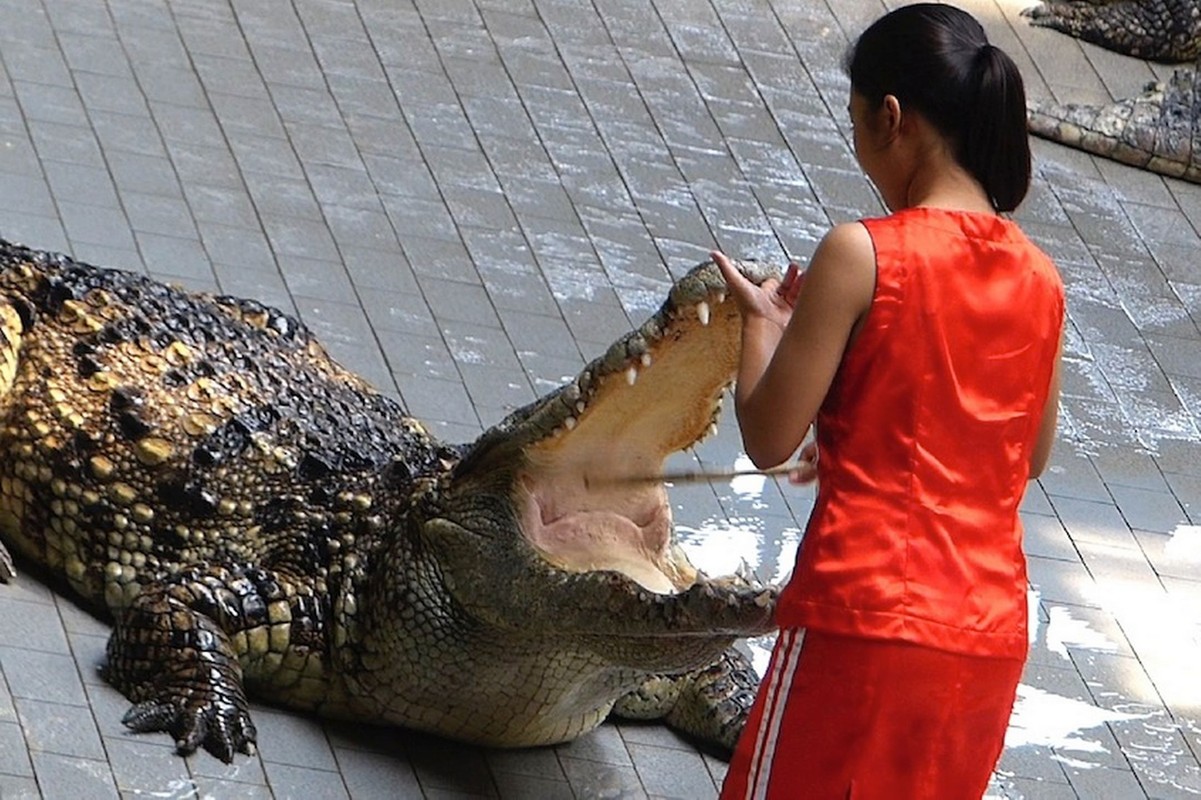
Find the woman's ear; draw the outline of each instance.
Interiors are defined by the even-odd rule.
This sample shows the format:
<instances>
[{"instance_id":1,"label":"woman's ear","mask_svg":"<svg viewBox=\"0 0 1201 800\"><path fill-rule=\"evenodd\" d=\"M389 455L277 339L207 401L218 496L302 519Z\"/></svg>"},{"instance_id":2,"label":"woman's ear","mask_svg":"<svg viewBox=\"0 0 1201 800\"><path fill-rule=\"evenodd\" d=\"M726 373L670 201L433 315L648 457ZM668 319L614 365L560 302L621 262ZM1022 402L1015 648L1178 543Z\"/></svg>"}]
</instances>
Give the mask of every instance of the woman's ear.
<instances>
[{"instance_id":1,"label":"woman's ear","mask_svg":"<svg viewBox=\"0 0 1201 800\"><path fill-rule=\"evenodd\" d=\"M893 95L889 94L884 96L882 105L879 113L882 129L890 140L900 133L902 121L902 112L899 100Z\"/></svg>"}]
</instances>

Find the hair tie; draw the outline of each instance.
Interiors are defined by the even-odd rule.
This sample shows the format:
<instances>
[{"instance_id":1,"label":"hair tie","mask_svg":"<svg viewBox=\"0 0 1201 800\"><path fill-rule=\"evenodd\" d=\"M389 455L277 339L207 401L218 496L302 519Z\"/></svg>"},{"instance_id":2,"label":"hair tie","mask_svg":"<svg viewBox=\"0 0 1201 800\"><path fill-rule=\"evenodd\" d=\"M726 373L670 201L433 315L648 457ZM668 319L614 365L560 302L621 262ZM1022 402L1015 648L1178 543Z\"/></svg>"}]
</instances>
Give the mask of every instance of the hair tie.
<instances>
[{"instance_id":1,"label":"hair tie","mask_svg":"<svg viewBox=\"0 0 1201 800\"><path fill-rule=\"evenodd\" d=\"M998 50L993 44L986 42L979 46L975 54L972 64L972 72L977 82L983 81L988 71L988 67L992 59L992 54Z\"/></svg>"}]
</instances>

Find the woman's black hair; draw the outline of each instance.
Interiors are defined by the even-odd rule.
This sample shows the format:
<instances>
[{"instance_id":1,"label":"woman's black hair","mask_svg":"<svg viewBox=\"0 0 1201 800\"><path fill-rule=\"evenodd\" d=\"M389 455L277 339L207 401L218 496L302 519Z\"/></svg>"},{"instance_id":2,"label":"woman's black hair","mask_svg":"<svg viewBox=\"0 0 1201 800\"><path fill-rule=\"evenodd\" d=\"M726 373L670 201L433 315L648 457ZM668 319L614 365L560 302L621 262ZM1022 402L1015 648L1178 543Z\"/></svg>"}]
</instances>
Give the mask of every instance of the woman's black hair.
<instances>
[{"instance_id":1,"label":"woman's black hair","mask_svg":"<svg viewBox=\"0 0 1201 800\"><path fill-rule=\"evenodd\" d=\"M922 3L898 8L873 23L847 53L846 64L852 87L876 109L887 94L895 96L902 108L915 109L953 144L957 161L980 182L997 211L1013 211L1028 192L1031 175L1031 159L1026 123L1025 89L1018 67L1007 54L989 43L981 24L967 12L944 4Z\"/></svg>"}]
</instances>

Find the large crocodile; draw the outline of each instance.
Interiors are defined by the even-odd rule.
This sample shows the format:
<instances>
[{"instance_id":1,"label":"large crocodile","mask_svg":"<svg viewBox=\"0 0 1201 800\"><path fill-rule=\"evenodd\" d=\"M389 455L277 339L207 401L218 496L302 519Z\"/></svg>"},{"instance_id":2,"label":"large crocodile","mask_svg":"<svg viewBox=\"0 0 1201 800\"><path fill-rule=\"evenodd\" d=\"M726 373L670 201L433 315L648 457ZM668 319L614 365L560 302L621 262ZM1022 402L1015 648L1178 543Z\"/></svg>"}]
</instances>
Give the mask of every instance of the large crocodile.
<instances>
[{"instance_id":1,"label":"large crocodile","mask_svg":"<svg viewBox=\"0 0 1201 800\"><path fill-rule=\"evenodd\" d=\"M1105 104L1059 103L1048 99L1029 103L1029 129L1035 135L1130 165L1194 182L1201 182L1201 89L1196 68L1177 69L1169 81L1148 83L1140 95ZM1022 12L1036 25L1051 28L1133 57L1168 62L1195 61L1201 54L1201 0L1048 0Z\"/></svg>"},{"instance_id":2,"label":"large crocodile","mask_svg":"<svg viewBox=\"0 0 1201 800\"><path fill-rule=\"evenodd\" d=\"M771 630L776 590L735 576L711 579L694 568L676 543L664 484L623 479L658 471L669 454L692 445L710 430L737 361L739 317L715 266L702 264L676 283L661 310L559 389L514 413L466 447L442 444L391 400L336 364L296 319L252 301L185 293L133 274L93 266L0 242L0 534L8 545L114 619L104 674L134 703L124 722L137 731L169 731L182 754L202 746L225 761L254 748L245 688L265 700L327 715L396 724L495 747L564 742L595 727L611 712L665 721L720 748L733 746L758 681L734 640ZM763 281L771 270L747 263L746 274Z\"/></svg>"}]
</instances>

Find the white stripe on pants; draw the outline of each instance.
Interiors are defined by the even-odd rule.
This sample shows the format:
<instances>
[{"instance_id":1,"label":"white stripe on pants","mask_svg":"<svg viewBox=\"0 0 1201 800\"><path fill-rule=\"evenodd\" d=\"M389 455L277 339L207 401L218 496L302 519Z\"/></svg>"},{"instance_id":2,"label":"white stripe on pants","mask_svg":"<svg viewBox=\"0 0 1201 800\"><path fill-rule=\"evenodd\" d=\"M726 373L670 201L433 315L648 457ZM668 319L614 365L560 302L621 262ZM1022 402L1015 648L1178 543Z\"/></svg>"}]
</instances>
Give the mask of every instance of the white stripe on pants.
<instances>
[{"instance_id":1,"label":"white stripe on pants","mask_svg":"<svg viewBox=\"0 0 1201 800\"><path fill-rule=\"evenodd\" d=\"M800 657L805 630L785 629L780 632L770 672L766 678L763 714L758 728L747 779L747 800L765 800L770 783L772 763L783 717L792 683Z\"/></svg>"}]
</instances>

